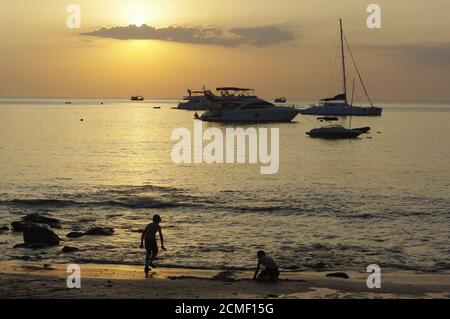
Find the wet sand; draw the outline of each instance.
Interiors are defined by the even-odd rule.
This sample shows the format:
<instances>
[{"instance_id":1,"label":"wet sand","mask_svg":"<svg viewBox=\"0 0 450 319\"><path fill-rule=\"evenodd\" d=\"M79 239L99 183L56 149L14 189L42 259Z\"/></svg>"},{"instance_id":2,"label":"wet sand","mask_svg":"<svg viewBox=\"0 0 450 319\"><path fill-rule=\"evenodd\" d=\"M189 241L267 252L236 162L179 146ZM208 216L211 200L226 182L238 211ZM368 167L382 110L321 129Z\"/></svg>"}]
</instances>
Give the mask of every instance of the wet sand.
<instances>
[{"instance_id":1,"label":"wet sand","mask_svg":"<svg viewBox=\"0 0 450 319\"><path fill-rule=\"evenodd\" d=\"M46 266L23 263L0 262L0 298L135 298L139 299L146 298L192 299L199 298L213 299L218 298L256 298L260 299L273 298L291 298L295 299L322 298L450 298L450 274L419 274L407 272L399 272L382 274L382 289L368 289L366 283L367 274L363 273L345 272L351 277L347 279L326 277L327 272L282 272L280 276L281 280L276 284L258 283L248 279L252 277L252 272L233 272L231 276L220 276L214 280L219 271L208 270L154 268L150 278L145 279L141 267L132 266L87 264L81 265L81 289L68 289L66 283L67 276L66 265L56 265Z\"/></svg>"}]
</instances>

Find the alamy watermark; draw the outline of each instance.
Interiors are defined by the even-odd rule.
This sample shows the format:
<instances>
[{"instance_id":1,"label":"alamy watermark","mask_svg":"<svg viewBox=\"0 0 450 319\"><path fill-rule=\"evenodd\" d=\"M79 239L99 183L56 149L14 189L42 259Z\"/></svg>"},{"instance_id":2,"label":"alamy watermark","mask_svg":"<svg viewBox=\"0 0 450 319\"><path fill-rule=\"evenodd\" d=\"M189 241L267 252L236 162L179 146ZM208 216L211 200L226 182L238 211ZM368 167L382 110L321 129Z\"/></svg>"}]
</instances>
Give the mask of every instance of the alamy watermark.
<instances>
[{"instance_id":1,"label":"alamy watermark","mask_svg":"<svg viewBox=\"0 0 450 319\"><path fill-rule=\"evenodd\" d=\"M380 265L372 264L367 267L366 272L371 273L368 277L366 281L367 287L370 289L380 289L381 287L381 269Z\"/></svg>"},{"instance_id":2,"label":"alamy watermark","mask_svg":"<svg viewBox=\"0 0 450 319\"><path fill-rule=\"evenodd\" d=\"M366 11L368 13L370 13L366 21L366 24L369 29L380 29L381 27L381 9L380 5L376 4L371 4L367 6Z\"/></svg>"},{"instance_id":3,"label":"alamy watermark","mask_svg":"<svg viewBox=\"0 0 450 319\"><path fill-rule=\"evenodd\" d=\"M66 21L66 25L68 29L80 29L81 27L81 9L80 5L76 4L71 4L66 7L66 11L69 15L67 17Z\"/></svg>"},{"instance_id":4,"label":"alamy watermark","mask_svg":"<svg viewBox=\"0 0 450 319\"><path fill-rule=\"evenodd\" d=\"M177 128L172 131L171 140L178 140L171 150L171 159L176 164L214 164L247 164L261 164L260 171L261 174L276 174L279 169L279 128L270 128L270 141L269 139L268 128L260 128L248 127L244 129L240 127L226 128L224 135L221 129L214 127L208 128L203 131L202 121L194 121L194 131L192 136L191 131L186 128Z\"/></svg>"},{"instance_id":5,"label":"alamy watermark","mask_svg":"<svg viewBox=\"0 0 450 319\"><path fill-rule=\"evenodd\" d=\"M81 289L81 269L79 265L75 264L69 264L67 267L66 272L71 274L67 277L66 284L68 289Z\"/></svg>"}]
</instances>

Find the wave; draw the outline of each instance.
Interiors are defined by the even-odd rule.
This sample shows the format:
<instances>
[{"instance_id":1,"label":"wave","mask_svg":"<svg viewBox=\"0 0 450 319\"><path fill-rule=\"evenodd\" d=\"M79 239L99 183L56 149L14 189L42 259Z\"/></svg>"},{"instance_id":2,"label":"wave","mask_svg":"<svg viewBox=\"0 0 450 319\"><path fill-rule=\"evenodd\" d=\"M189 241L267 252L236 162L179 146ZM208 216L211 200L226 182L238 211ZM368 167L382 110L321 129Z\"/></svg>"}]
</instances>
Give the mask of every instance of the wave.
<instances>
[{"instance_id":1,"label":"wave","mask_svg":"<svg viewBox=\"0 0 450 319\"><path fill-rule=\"evenodd\" d=\"M120 207L132 209L159 208L183 207L188 206L197 207L198 204L182 202L166 202L148 198L130 198L132 199L118 200L94 201L78 201L62 199L17 199L2 201L0 201L0 205L14 206L37 207L41 208L46 207L62 208L67 207Z\"/></svg>"},{"instance_id":2,"label":"wave","mask_svg":"<svg viewBox=\"0 0 450 319\"><path fill-rule=\"evenodd\" d=\"M0 205L11 206L35 208L61 208L80 207L84 208L93 207L118 207L132 209L159 208L173 208L180 207L203 208L210 210L223 210L240 213L293 213L304 212L305 210L297 207L281 206L244 206L224 205L219 201L215 202L204 198L193 196L184 195L176 196L166 196L169 200L162 200L147 196L119 196L123 194L116 194L110 199L105 199L104 196L88 196L95 198L90 200L75 200L66 198L60 199L48 199L44 198L24 199L0 200ZM102 197L96 200L95 197ZM158 198L163 196L155 196Z\"/></svg>"},{"instance_id":3,"label":"wave","mask_svg":"<svg viewBox=\"0 0 450 319\"><path fill-rule=\"evenodd\" d=\"M158 267L168 268L175 269L183 269L206 270L216 270L220 271L223 270L246 271L254 270L254 267L240 267L219 265L201 266L196 265L192 264L168 263L162 262L157 262ZM81 264L87 264L110 265L115 265L138 266L143 266L143 262L131 261L127 261L107 259L98 259L82 258L74 259L75 262Z\"/></svg>"},{"instance_id":4,"label":"wave","mask_svg":"<svg viewBox=\"0 0 450 319\"><path fill-rule=\"evenodd\" d=\"M200 266L196 263L172 263L161 260L157 262L158 267L173 269L184 269L201 270L222 271L226 270L233 271L254 271L254 266L239 266L215 264ZM380 266L388 272L397 271L413 271L423 273L444 273L448 272L450 268L450 264L446 263L438 263L432 267L428 267L417 265L408 265L393 263L380 264ZM74 258L72 261L79 264L112 265L137 266L142 266L143 268L144 261L132 261L112 259L78 258ZM309 264L302 264L300 265L280 265L280 271L287 272L293 272L314 271L321 272ZM342 266L331 266L321 271L364 271L366 267L355 267L340 265Z\"/></svg>"}]
</instances>

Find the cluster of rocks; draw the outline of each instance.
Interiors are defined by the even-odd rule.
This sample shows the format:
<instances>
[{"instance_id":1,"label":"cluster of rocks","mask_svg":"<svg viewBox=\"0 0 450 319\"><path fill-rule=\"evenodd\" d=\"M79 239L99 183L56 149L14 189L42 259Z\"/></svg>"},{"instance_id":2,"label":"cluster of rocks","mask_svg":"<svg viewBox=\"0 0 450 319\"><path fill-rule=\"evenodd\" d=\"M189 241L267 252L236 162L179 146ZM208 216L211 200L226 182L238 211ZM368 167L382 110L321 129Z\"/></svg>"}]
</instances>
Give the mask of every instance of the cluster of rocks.
<instances>
[{"instance_id":1,"label":"cluster of rocks","mask_svg":"<svg viewBox=\"0 0 450 319\"><path fill-rule=\"evenodd\" d=\"M341 272L336 272L334 273L329 273L325 276L329 277L333 277L345 279L349 279L349 275L345 274L347 273Z\"/></svg>"},{"instance_id":2,"label":"cluster of rocks","mask_svg":"<svg viewBox=\"0 0 450 319\"><path fill-rule=\"evenodd\" d=\"M220 272L213 277L212 280L216 280L226 282L235 282L236 280L234 276L234 273L230 271L223 271L221 272Z\"/></svg>"},{"instance_id":3,"label":"cluster of rocks","mask_svg":"<svg viewBox=\"0 0 450 319\"><path fill-rule=\"evenodd\" d=\"M1 226L3 227L0 227L0 234L2 234L4 232L9 230L9 227L5 226Z\"/></svg>"},{"instance_id":4,"label":"cluster of rocks","mask_svg":"<svg viewBox=\"0 0 450 319\"><path fill-rule=\"evenodd\" d=\"M67 234L66 237L71 238L77 238L85 236L112 236L114 233L114 229L110 227L94 227L83 233L83 232L78 231L74 231Z\"/></svg>"},{"instance_id":5,"label":"cluster of rocks","mask_svg":"<svg viewBox=\"0 0 450 319\"><path fill-rule=\"evenodd\" d=\"M25 248L40 249L59 245L61 240L60 237L51 229L62 229L60 221L55 218L45 216L35 213L24 216L20 221L15 221L11 223L12 229L15 232L23 232L23 237L24 243L14 246L14 248ZM109 227L94 227L83 233L76 231L68 233L67 238L78 238L84 236L110 236L114 234L114 229ZM68 246L64 246L62 252L68 253L80 250L77 248ZM0 227L0 231L9 230L9 227Z\"/></svg>"},{"instance_id":6,"label":"cluster of rocks","mask_svg":"<svg viewBox=\"0 0 450 319\"><path fill-rule=\"evenodd\" d=\"M21 247L28 248L45 248L51 246L58 246L60 242L60 238L49 228L55 228L60 229L62 228L60 223L57 219L44 216L35 213L24 216L21 221L17 221L10 223L14 232L23 232L24 243L15 246L15 248Z\"/></svg>"}]
</instances>

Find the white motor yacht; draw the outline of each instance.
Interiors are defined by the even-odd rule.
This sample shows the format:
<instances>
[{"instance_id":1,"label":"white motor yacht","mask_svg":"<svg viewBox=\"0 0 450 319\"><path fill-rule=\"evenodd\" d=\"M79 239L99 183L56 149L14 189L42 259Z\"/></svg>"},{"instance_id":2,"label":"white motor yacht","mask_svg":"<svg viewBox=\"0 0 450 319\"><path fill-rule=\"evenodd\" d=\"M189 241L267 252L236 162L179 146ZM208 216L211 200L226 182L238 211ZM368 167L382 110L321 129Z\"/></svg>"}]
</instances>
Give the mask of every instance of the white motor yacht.
<instances>
[{"instance_id":1,"label":"white motor yacht","mask_svg":"<svg viewBox=\"0 0 450 319\"><path fill-rule=\"evenodd\" d=\"M194 90L194 91L190 89L187 90L188 95L183 97L183 102L179 103L177 108L179 109L190 110L206 110L210 107L208 99L205 96L205 92L212 94L212 92L203 88L203 90Z\"/></svg>"},{"instance_id":2,"label":"white motor yacht","mask_svg":"<svg viewBox=\"0 0 450 319\"><path fill-rule=\"evenodd\" d=\"M209 94L205 94L211 105L210 109L198 118L204 121L223 122L290 122L301 112L294 107L282 106L277 106L272 103L262 99L256 96L253 89L233 87L221 87L216 89L221 93L219 97Z\"/></svg>"}]
</instances>

